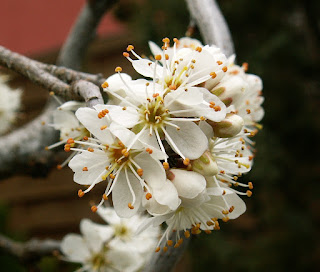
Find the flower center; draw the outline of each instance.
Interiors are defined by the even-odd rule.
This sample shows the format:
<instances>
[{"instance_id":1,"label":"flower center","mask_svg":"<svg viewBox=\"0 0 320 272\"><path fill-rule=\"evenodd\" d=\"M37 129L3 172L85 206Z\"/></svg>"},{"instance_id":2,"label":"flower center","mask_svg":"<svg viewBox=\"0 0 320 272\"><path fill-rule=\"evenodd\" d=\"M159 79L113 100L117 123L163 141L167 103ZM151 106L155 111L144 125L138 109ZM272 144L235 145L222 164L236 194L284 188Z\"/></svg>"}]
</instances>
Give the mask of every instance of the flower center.
<instances>
[{"instance_id":1,"label":"flower center","mask_svg":"<svg viewBox=\"0 0 320 272\"><path fill-rule=\"evenodd\" d=\"M108 263L108 262L105 257L104 253L98 253L94 255L93 255L91 259L91 261L93 268L97 271L99 271L102 267L107 265Z\"/></svg>"},{"instance_id":2,"label":"flower center","mask_svg":"<svg viewBox=\"0 0 320 272\"><path fill-rule=\"evenodd\" d=\"M129 237L130 233L130 231L125 225L119 224L115 226L115 236L122 238L126 238Z\"/></svg>"}]
</instances>

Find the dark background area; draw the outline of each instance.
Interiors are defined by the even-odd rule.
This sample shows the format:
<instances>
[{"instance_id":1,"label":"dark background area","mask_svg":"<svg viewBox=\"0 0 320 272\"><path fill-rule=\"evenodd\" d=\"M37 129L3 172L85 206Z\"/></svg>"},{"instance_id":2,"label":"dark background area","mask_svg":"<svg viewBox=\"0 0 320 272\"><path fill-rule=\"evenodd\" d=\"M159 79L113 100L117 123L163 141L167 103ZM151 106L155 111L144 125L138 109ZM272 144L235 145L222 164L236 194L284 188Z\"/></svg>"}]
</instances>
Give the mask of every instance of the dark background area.
<instances>
[{"instance_id":1,"label":"dark background area","mask_svg":"<svg viewBox=\"0 0 320 272\"><path fill-rule=\"evenodd\" d=\"M229 25L234 41L238 64L249 62L249 72L261 76L264 85L263 89L265 116L262 122L263 128L255 137L257 153L252 171L242 179L254 183L253 197L244 199L247 205L247 212L238 219L221 224L221 230L208 235L202 234L192 239L191 244L177 271L288 271L315 271L319 268L320 248L318 232L320 203L319 196L319 183L320 165L319 160L320 114L320 85L319 78L320 42L319 1L299 1L226 0L218 1ZM183 0L138 0L122 0L113 12L129 26L130 40L125 40L112 50L121 57L121 53L125 48L125 43L139 43L138 53L147 52L147 40L153 40L159 44L163 37L183 37L189 23L189 15ZM87 61L86 70L93 72L103 72L107 76L111 75L113 67L120 65L112 61L98 45L97 50L90 54ZM68 271L73 267L55 263L54 259L47 258L41 261L40 267L42 271ZM0 231L26 239L30 233L20 233L9 231L5 219L10 215L10 208L4 205ZM26 271L7 255L1 255L0 264L8 263L6 271ZM73 222L66 225L59 233L77 230ZM103 65L109 65L109 72L103 71ZM197 29L193 37L200 38ZM70 172L66 174L70 179Z\"/></svg>"}]
</instances>

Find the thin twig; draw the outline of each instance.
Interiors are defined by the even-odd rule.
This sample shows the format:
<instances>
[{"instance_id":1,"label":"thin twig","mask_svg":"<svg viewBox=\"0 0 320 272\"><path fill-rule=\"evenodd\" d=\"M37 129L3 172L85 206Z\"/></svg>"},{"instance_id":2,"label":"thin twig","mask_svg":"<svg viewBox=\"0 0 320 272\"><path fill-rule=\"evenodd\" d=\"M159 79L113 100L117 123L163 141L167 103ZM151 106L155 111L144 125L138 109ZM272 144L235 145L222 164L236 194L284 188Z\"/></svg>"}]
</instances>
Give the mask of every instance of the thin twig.
<instances>
[{"instance_id":1,"label":"thin twig","mask_svg":"<svg viewBox=\"0 0 320 272\"><path fill-rule=\"evenodd\" d=\"M44 240L32 239L24 243L15 241L0 234L0 248L1 250L19 258L21 261L28 262L36 260L42 257L52 255L54 251L60 251L60 241L54 240L48 240L50 239Z\"/></svg>"}]
</instances>

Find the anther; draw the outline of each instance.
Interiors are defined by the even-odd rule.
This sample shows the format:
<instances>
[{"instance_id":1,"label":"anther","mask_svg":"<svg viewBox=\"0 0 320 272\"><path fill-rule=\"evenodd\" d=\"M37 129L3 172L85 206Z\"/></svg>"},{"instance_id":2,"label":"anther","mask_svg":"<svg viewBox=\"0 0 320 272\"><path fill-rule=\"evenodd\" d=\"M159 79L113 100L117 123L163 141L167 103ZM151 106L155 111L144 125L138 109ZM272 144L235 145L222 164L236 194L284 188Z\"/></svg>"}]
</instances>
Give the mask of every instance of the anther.
<instances>
[{"instance_id":1,"label":"anther","mask_svg":"<svg viewBox=\"0 0 320 272\"><path fill-rule=\"evenodd\" d=\"M78 197L80 197L80 198L84 196L85 193L80 189L78 191Z\"/></svg>"},{"instance_id":2,"label":"anther","mask_svg":"<svg viewBox=\"0 0 320 272\"><path fill-rule=\"evenodd\" d=\"M111 179L115 179L115 175L111 173L109 176Z\"/></svg>"},{"instance_id":3,"label":"anther","mask_svg":"<svg viewBox=\"0 0 320 272\"><path fill-rule=\"evenodd\" d=\"M88 136L84 136L83 139L85 141L89 140L88 139Z\"/></svg>"},{"instance_id":4,"label":"anther","mask_svg":"<svg viewBox=\"0 0 320 272\"><path fill-rule=\"evenodd\" d=\"M190 236L190 232L188 230L184 232L184 236L187 238L191 237Z\"/></svg>"},{"instance_id":5,"label":"anther","mask_svg":"<svg viewBox=\"0 0 320 272\"><path fill-rule=\"evenodd\" d=\"M145 197L146 197L147 201L148 200L152 198L152 194L151 193L147 193Z\"/></svg>"},{"instance_id":6,"label":"anther","mask_svg":"<svg viewBox=\"0 0 320 272\"><path fill-rule=\"evenodd\" d=\"M49 93L50 96L54 96L56 94L52 91L50 92Z\"/></svg>"},{"instance_id":7,"label":"anther","mask_svg":"<svg viewBox=\"0 0 320 272\"><path fill-rule=\"evenodd\" d=\"M168 251L168 247L166 246L163 247L163 252L167 252Z\"/></svg>"},{"instance_id":8,"label":"anther","mask_svg":"<svg viewBox=\"0 0 320 272\"><path fill-rule=\"evenodd\" d=\"M149 152L147 153L152 154L153 152L153 150L149 148L146 148L146 152Z\"/></svg>"},{"instance_id":9,"label":"anther","mask_svg":"<svg viewBox=\"0 0 320 272\"><path fill-rule=\"evenodd\" d=\"M189 158L186 158L183 160L183 164L187 166L188 164L189 166L190 160Z\"/></svg>"},{"instance_id":10,"label":"anther","mask_svg":"<svg viewBox=\"0 0 320 272\"><path fill-rule=\"evenodd\" d=\"M167 38L163 38L162 41L162 42L166 43L170 43L170 39L166 37Z\"/></svg>"},{"instance_id":11,"label":"anther","mask_svg":"<svg viewBox=\"0 0 320 272\"><path fill-rule=\"evenodd\" d=\"M202 50L202 48L201 47L197 47L195 50L200 53Z\"/></svg>"},{"instance_id":12,"label":"anther","mask_svg":"<svg viewBox=\"0 0 320 272\"><path fill-rule=\"evenodd\" d=\"M69 152L71 147L70 144L66 144L64 147L64 151Z\"/></svg>"},{"instance_id":13,"label":"anther","mask_svg":"<svg viewBox=\"0 0 320 272\"><path fill-rule=\"evenodd\" d=\"M246 193L248 197L251 197L252 195L252 191L249 190L248 189Z\"/></svg>"},{"instance_id":14,"label":"anther","mask_svg":"<svg viewBox=\"0 0 320 272\"><path fill-rule=\"evenodd\" d=\"M91 205L91 211L95 213L95 211L96 213L98 209L97 208L94 204L92 207Z\"/></svg>"},{"instance_id":15,"label":"anther","mask_svg":"<svg viewBox=\"0 0 320 272\"><path fill-rule=\"evenodd\" d=\"M128 208L130 209L134 209L134 206L130 203L128 203Z\"/></svg>"},{"instance_id":16,"label":"anther","mask_svg":"<svg viewBox=\"0 0 320 272\"><path fill-rule=\"evenodd\" d=\"M104 200L108 200L108 198L106 194L102 194L104 195L102 196Z\"/></svg>"},{"instance_id":17,"label":"anther","mask_svg":"<svg viewBox=\"0 0 320 272\"><path fill-rule=\"evenodd\" d=\"M228 210L224 210L223 209L222 214L226 215L230 212Z\"/></svg>"},{"instance_id":18,"label":"anther","mask_svg":"<svg viewBox=\"0 0 320 272\"><path fill-rule=\"evenodd\" d=\"M216 76L217 76L215 72L211 72L210 75L212 79L216 78Z\"/></svg>"},{"instance_id":19,"label":"anther","mask_svg":"<svg viewBox=\"0 0 320 272\"><path fill-rule=\"evenodd\" d=\"M249 64L245 62L242 64L242 69L243 67L244 72L247 72L249 67Z\"/></svg>"},{"instance_id":20,"label":"anther","mask_svg":"<svg viewBox=\"0 0 320 272\"><path fill-rule=\"evenodd\" d=\"M162 56L160 55L155 55L155 59L159 61L160 59L161 61Z\"/></svg>"},{"instance_id":21,"label":"anther","mask_svg":"<svg viewBox=\"0 0 320 272\"><path fill-rule=\"evenodd\" d=\"M165 59L168 60L169 60L169 55L167 54L165 54Z\"/></svg>"},{"instance_id":22,"label":"anther","mask_svg":"<svg viewBox=\"0 0 320 272\"><path fill-rule=\"evenodd\" d=\"M130 51L134 49L134 46L132 45L128 45L126 50L129 52Z\"/></svg>"},{"instance_id":23,"label":"anther","mask_svg":"<svg viewBox=\"0 0 320 272\"><path fill-rule=\"evenodd\" d=\"M170 90L176 90L177 88L178 87L174 84L171 84L169 87Z\"/></svg>"},{"instance_id":24,"label":"anther","mask_svg":"<svg viewBox=\"0 0 320 272\"><path fill-rule=\"evenodd\" d=\"M168 246L172 246L173 245L173 241L172 240L168 240L167 242Z\"/></svg>"},{"instance_id":25,"label":"anther","mask_svg":"<svg viewBox=\"0 0 320 272\"><path fill-rule=\"evenodd\" d=\"M203 121L207 120L206 119L204 116L200 116L200 120Z\"/></svg>"},{"instance_id":26,"label":"anther","mask_svg":"<svg viewBox=\"0 0 320 272\"><path fill-rule=\"evenodd\" d=\"M129 57L129 53L127 52L123 52L123 56L127 58Z\"/></svg>"},{"instance_id":27,"label":"anther","mask_svg":"<svg viewBox=\"0 0 320 272\"><path fill-rule=\"evenodd\" d=\"M121 72L122 70L122 68L118 66L118 67L115 68L115 72Z\"/></svg>"},{"instance_id":28,"label":"anther","mask_svg":"<svg viewBox=\"0 0 320 272\"><path fill-rule=\"evenodd\" d=\"M121 152L123 156L128 157L130 153L129 152L127 149L122 149Z\"/></svg>"},{"instance_id":29,"label":"anther","mask_svg":"<svg viewBox=\"0 0 320 272\"><path fill-rule=\"evenodd\" d=\"M88 171L88 168L87 167L83 167L82 171Z\"/></svg>"},{"instance_id":30,"label":"anther","mask_svg":"<svg viewBox=\"0 0 320 272\"><path fill-rule=\"evenodd\" d=\"M227 72L228 68L225 66L221 69L225 72Z\"/></svg>"},{"instance_id":31,"label":"anther","mask_svg":"<svg viewBox=\"0 0 320 272\"><path fill-rule=\"evenodd\" d=\"M103 130L107 128L107 125L103 125L105 126L102 126L101 125L100 130Z\"/></svg>"},{"instance_id":32,"label":"anther","mask_svg":"<svg viewBox=\"0 0 320 272\"><path fill-rule=\"evenodd\" d=\"M246 109L247 114L250 114L251 112L251 110L250 109Z\"/></svg>"},{"instance_id":33,"label":"anther","mask_svg":"<svg viewBox=\"0 0 320 272\"><path fill-rule=\"evenodd\" d=\"M235 207L233 206L232 205L229 209L229 212L232 213L234 211Z\"/></svg>"},{"instance_id":34,"label":"anther","mask_svg":"<svg viewBox=\"0 0 320 272\"><path fill-rule=\"evenodd\" d=\"M214 106L213 108L217 113L217 111L221 111L221 107L219 106Z\"/></svg>"},{"instance_id":35,"label":"anther","mask_svg":"<svg viewBox=\"0 0 320 272\"><path fill-rule=\"evenodd\" d=\"M224 222L228 222L229 221L229 217L227 216L225 217L223 217L222 220Z\"/></svg>"},{"instance_id":36,"label":"anther","mask_svg":"<svg viewBox=\"0 0 320 272\"><path fill-rule=\"evenodd\" d=\"M101 86L102 88L106 88L110 86L109 85L107 82L104 82Z\"/></svg>"},{"instance_id":37,"label":"anther","mask_svg":"<svg viewBox=\"0 0 320 272\"><path fill-rule=\"evenodd\" d=\"M62 169L62 165L57 165L57 169L60 170Z\"/></svg>"},{"instance_id":38,"label":"anther","mask_svg":"<svg viewBox=\"0 0 320 272\"><path fill-rule=\"evenodd\" d=\"M143 174L143 169L139 168L138 170L137 168L137 174L140 176L144 175Z\"/></svg>"},{"instance_id":39,"label":"anther","mask_svg":"<svg viewBox=\"0 0 320 272\"><path fill-rule=\"evenodd\" d=\"M218 66L219 65L223 64L223 62L219 60L220 61L217 61Z\"/></svg>"},{"instance_id":40,"label":"anther","mask_svg":"<svg viewBox=\"0 0 320 272\"><path fill-rule=\"evenodd\" d=\"M252 182L249 182L248 185L250 190L254 189L253 188L253 186Z\"/></svg>"},{"instance_id":41,"label":"anther","mask_svg":"<svg viewBox=\"0 0 320 272\"><path fill-rule=\"evenodd\" d=\"M169 168L169 163L167 162L163 162L163 166L165 170L168 170Z\"/></svg>"},{"instance_id":42,"label":"anther","mask_svg":"<svg viewBox=\"0 0 320 272\"><path fill-rule=\"evenodd\" d=\"M155 251L155 252L159 252L160 251L160 247L157 247Z\"/></svg>"},{"instance_id":43,"label":"anther","mask_svg":"<svg viewBox=\"0 0 320 272\"><path fill-rule=\"evenodd\" d=\"M87 150L90 152L94 152L94 149L89 147Z\"/></svg>"},{"instance_id":44,"label":"anther","mask_svg":"<svg viewBox=\"0 0 320 272\"><path fill-rule=\"evenodd\" d=\"M207 234L211 234L211 230L205 230L206 235Z\"/></svg>"},{"instance_id":45,"label":"anther","mask_svg":"<svg viewBox=\"0 0 320 272\"><path fill-rule=\"evenodd\" d=\"M73 144L74 143L74 139L73 138L70 138L67 140L67 144Z\"/></svg>"}]
</instances>

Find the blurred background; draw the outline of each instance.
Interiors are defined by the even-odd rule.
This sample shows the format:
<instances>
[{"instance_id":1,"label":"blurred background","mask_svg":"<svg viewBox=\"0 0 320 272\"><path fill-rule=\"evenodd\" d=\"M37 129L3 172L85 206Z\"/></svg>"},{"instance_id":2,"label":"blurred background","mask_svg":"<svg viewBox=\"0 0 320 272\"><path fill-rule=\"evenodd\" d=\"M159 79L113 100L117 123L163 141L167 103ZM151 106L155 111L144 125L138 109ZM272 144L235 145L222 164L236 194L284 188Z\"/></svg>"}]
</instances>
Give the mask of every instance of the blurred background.
<instances>
[{"instance_id":1,"label":"blurred background","mask_svg":"<svg viewBox=\"0 0 320 272\"><path fill-rule=\"evenodd\" d=\"M188 250L175 271L288 271L316 271L320 264L319 221L320 201L319 197L320 169L319 154L320 120L320 83L319 79L320 43L320 2L315 0L269 0L222 0L218 2L229 25L234 42L238 64L249 63L249 72L260 76L265 84L263 89L265 116L262 122L263 128L255 137L257 153L253 170L243 179L254 183L253 197L245 199L248 211L238 219L221 224L221 230L208 235L204 234L194 237ZM78 187L72 180L72 171L66 168L59 171L50 168L43 174L47 177L14 176L0 182L0 232L21 241L34 237L59 239L69 232L78 232L81 218L88 217L98 222L99 218L90 211L88 200L99 198L101 188L94 189L91 195L79 200L77 196ZM121 0L104 19L99 29L97 38L90 47L83 70L92 73L103 73L106 78L112 74L116 66L122 66L125 72L134 75L129 63L121 55L127 44L134 44L139 54L148 53L147 41L152 40L160 44L163 37L183 37L189 25L189 15L184 0ZM0 12L0 44L43 62L54 63L63 42L84 1L43 1L3 0ZM12 87L24 87L23 106L17 126L27 122L39 114L47 98L47 91L35 86L22 77L13 74ZM36 264L28 267L7 254L0 252L1 271L72 271L76 266L57 261L52 257L45 258ZM196 28L193 37L201 39Z\"/></svg>"}]
</instances>

